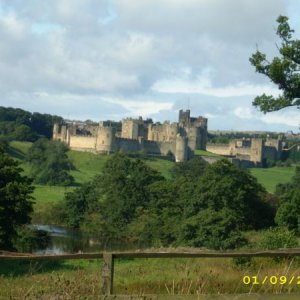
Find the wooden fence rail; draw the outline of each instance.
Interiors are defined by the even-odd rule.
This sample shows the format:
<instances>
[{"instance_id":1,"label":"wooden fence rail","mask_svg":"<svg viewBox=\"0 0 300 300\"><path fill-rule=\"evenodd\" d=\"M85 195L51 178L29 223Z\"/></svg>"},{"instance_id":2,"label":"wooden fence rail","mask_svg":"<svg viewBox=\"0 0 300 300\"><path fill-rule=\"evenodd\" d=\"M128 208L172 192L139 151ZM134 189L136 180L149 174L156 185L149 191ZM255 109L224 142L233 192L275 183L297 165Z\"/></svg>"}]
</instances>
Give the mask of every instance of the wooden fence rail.
<instances>
[{"instance_id":1,"label":"wooden fence rail","mask_svg":"<svg viewBox=\"0 0 300 300\"><path fill-rule=\"evenodd\" d=\"M42 255L19 253L0 251L0 260L63 260L86 259L103 259L102 278L102 286L101 291L103 295L111 295L113 291L114 263L114 258L201 258L221 258L228 257L226 258L243 257L289 257L300 256L300 249L285 249L262 251L245 251L241 252L234 251L222 252L206 251L195 249L151 249L147 250L125 251L104 252L94 253L65 254L57 255Z\"/></svg>"}]
</instances>

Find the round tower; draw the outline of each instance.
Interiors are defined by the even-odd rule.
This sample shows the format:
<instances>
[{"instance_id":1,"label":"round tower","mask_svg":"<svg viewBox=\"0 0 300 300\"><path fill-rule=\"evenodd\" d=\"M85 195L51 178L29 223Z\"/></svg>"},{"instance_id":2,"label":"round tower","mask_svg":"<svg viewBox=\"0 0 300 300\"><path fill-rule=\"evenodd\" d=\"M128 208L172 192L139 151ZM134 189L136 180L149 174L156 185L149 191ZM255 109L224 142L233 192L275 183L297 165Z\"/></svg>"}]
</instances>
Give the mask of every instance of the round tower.
<instances>
[{"instance_id":1,"label":"round tower","mask_svg":"<svg viewBox=\"0 0 300 300\"><path fill-rule=\"evenodd\" d=\"M198 145L199 141L199 128L197 127L191 127L187 129L188 141L188 146L194 151L199 148Z\"/></svg>"},{"instance_id":2,"label":"round tower","mask_svg":"<svg viewBox=\"0 0 300 300\"><path fill-rule=\"evenodd\" d=\"M96 149L97 152L108 153L112 152L114 151L114 147L115 135L114 131L112 127L104 126L100 124L98 130L97 134Z\"/></svg>"},{"instance_id":3,"label":"round tower","mask_svg":"<svg viewBox=\"0 0 300 300\"><path fill-rule=\"evenodd\" d=\"M58 139L59 131L59 124L57 123L55 123L53 127L53 137L52 135L53 140L54 140Z\"/></svg>"},{"instance_id":4,"label":"round tower","mask_svg":"<svg viewBox=\"0 0 300 300\"><path fill-rule=\"evenodd\" d=\"M187 138L179 135L180 134L177 134L176 139L176 144L175 157L175 161L178 162L183 162L187 160L188 155L188 151Z\"/></svg>"}]
</instances>

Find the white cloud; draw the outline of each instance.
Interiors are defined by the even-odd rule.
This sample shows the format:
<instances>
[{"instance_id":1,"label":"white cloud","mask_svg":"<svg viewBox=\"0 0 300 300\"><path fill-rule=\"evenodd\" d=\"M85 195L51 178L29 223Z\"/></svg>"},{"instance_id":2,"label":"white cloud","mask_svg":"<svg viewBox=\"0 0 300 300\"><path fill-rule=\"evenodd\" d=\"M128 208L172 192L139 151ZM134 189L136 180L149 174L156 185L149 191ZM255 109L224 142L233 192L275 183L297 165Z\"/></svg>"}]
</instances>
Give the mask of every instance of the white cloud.
<instances>
[{"instance_id":1,"label":"white cloud","mask_svg":"<svg viewBox=\"0 0 300 300\"><path fill-rule=\"evenodd\" d=\"M263 93L270 94L275 96L279 94L278 90L270 85L255 85L245 82L241 82L233 86L214 87L208 77L203 77L195 80L182 80L178 79L168 80L162 80L154 84L152 88L155 91L165 93L188 93L186 94L194 93L213 96L218 97L231 97L253 95L258 95Z\"/></svg>"},{"instance_id":2,"label":"white cloud","mask_svg":"<svg viewBox=\"0 0 300 300\"><path fill-rule=\"evenodd\" d=\"M153 102L155 101L141 99L140 101L135 101L126 99L114 98L110 98L106 97L102 99L109 103L117 104L126 109L130 112L130 116L132 117L136 117L141 116L145 118L158 113L164 110L171 110L173 106L173 102Z\"/></svg>"},{"instance_id":3,"label":"white cloud","mask_svg":"<svg viewBox=\"0 0 300 300\"><path fill-rule=\"evenodd\" d=\"M250 120L257 121L257 120L261 121L266 124L276 124L293 127L299 127L300 125L300 110L296 111L289 109L285 109L281 111L273 112L266 114L264 114L253 109L254 108L243 106L245 107L238 107L234 109L233 114L240 119L245 120Z\"/></svg>"},{"instance_id":4,"label":"white cloud","mask_svg":"<svg viewBox=\"0 0 300 300\"><path fill-rule=\"evenodd\" d=\"M293 127L298 128L300 127L300 110L296 111L282 112L276 112L267 114L261 117L261 120L264 122L268 124L277 124L289 126Z\"/></svg>"}]
</instances>

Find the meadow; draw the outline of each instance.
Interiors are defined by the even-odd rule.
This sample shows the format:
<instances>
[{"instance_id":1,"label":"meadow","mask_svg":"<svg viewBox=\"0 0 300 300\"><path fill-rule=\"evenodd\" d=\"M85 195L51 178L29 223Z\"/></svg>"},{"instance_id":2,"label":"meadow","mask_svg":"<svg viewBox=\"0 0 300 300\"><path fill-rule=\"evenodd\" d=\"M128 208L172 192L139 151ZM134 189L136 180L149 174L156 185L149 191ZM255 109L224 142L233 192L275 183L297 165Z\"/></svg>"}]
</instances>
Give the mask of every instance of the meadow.
<instances>
[{"instance_id":1,"label":"meadow","mask_svg":"<svg viewBox=\"0 0 300 300\"><path fill-rule=\"evenodd\" d=\"M290 284L270 283L252 285L243 283L244 276L257 276L259 283L266 276L272 276L292 278L292 276L298 276L300 272L300 260L285 260L279 263L275 263L271 259L263 258L253 259L250 265L241 267L236 265L231 259L206 258L198 259L185 259L181 258L173 259L131 259L115 260L114 293L126 295L133 294L137 295L154 294L176 295L235 294L290 294L299 292L300 286L297 282ZM100 294L102 260L76 260L72 261L50 262L39 263L35 262L28 262L6 261L7 269L10 268L10 272L4 272L0 278L0 296L7 298L14 298L18 297L30 299L49 295L54 296L63 296L70 300L80 296L96 297Z\"/></svg>"}]
</instances>

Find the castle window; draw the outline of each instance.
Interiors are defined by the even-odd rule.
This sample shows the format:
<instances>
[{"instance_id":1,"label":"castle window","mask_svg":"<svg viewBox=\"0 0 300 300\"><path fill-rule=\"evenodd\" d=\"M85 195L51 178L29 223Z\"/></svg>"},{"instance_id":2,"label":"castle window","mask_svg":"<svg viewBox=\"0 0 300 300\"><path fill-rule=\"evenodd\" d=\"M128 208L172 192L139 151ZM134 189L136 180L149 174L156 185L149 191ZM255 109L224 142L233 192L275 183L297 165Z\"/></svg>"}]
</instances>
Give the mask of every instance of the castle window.
<instances>
[{"instance_id":1,"label":"castle window","mask_svg":"<svg viewBox=\"0 0 300 300\"><path fill-rule=\"evenodd\" d=\"M109 138L109 134L107 134L107 138Z\"/></svg>"},{"instance_id":2,"label":"castle window","mask_svg":"<svg viewBox=\"0 0 300 300\"><path fill-rule=\"evenodd\" d=\"M104 140L102 140L102 144L104 144Z\"/></svg>"}]
</instances>

